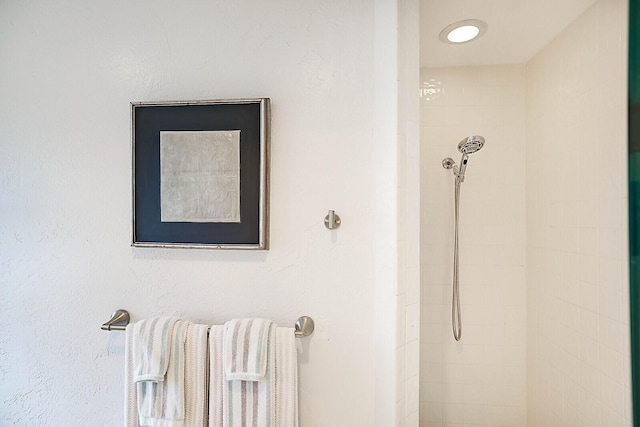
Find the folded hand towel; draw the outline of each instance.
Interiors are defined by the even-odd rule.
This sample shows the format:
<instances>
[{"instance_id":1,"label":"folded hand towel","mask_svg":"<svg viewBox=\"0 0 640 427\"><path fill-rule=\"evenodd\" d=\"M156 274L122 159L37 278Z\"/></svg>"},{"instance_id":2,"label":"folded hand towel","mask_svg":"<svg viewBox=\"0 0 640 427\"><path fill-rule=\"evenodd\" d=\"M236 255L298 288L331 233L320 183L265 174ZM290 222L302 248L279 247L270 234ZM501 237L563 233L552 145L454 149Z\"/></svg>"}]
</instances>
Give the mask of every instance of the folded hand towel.
<instances>
[{"instance_id":1,"label":"folded hand towel","mask_svg":"<svg viewBox=\"0 0 640 427\"><path fill-rule=\"evenodd\" d=\"M225 323L224 352L225 373L228 380L260 381L265 378L267 362L267 347L269 331L272 321L267 319L248 318L250 319L233 319Z\"/></svg>"},{"instance_id":2,"label":"folded hand towel","mask_svg":"<svg viewBox=\"0 0 640 427\"><path fill-rule=\"evenodd\" d=\"M142 381L163 381L167 371L170 355L172 334L174 326L178 319L174 317L156 317L154 318L142 320L133 324L133 354L134 368L133 379L135 382Z\"/></svg>"},{"instance_id":3,"label":"folded hand towel","mask_svg":"<svg viewBox=\"0 0 640 427\"><path fill-rule=\"evenodd\" d=\"M185 427L206 427L206 419L207 405L206 403L208 362L207 357L208 352L207 341L207 333L208 329L207 325L195 324L188 324L185 346L185 370L184 393L184 403Z\"/></svg>"},{"instance_id":4,"label":"folded hand towel","mask_svg":"<svg viewBox=\"0 0 640 427\"><path fill-rule=\"evenodd\" d=\"M185 418L184 407L185 357L185 348L186 332L189 322L177 321L173 329L172 337L170 341L171 349L168 353L168 365L164 381L136 381L137 390L138 411L140 426L159 427L183 427Z\"/></svg>"}]
</instances>

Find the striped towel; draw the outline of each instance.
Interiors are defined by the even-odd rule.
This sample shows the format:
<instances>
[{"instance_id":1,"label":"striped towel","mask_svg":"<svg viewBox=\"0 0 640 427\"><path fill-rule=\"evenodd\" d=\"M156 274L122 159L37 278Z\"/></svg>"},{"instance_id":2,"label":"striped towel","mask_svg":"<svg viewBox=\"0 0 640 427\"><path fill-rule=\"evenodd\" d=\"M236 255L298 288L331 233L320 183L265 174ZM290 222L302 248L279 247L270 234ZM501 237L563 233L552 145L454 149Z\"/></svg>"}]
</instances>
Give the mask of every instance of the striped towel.
<instances>
[{"instance_id":1,"label":"striped towel","mask_svg":"<svg viewBox=\"0 0 640 427\"><path fill-rule=\"evenodd\" d=\"M207 402L206 397L207 390L208 360L207 325L195 324L188 324L185 346L185 358L184 405L185 427L206 427Z\"/></svg>"},{"instance_id":2,"label":"striped towel","mask_svg":"<svg viewBox=\"0 0 640 427\"><path fill-rule=\"evenodd\" d=\"M207 375L206 371L207 361L207 326L187 323L186 327L186 340L184 344L184 427L201 427L206 426L206 381ZM138 390L139 383L133 382L134 362L133 352L134 342L134 323L126 326L125 363L125 427L140 427L141 423L139 417L138 403L139 399ZM178 419L166 423L158 421L158 425L182 425Z\"/></svg>"},{"instance_id":3,"label":"striped towel","mask_svg":"<svg viewBox=\"0 0 640 427\"><path fill-rule=\"evenodd\" d=\"M234 319L226 322L225 326L224 349L223 347L225 372L227 380L261 381L265 378L267 363L267 353L268 335L273 321L266 319L249 318L247 319Z\"/></svg>"},{"instance_id":4,"label":"striped towel","mask_svg":"<svg viewBox=\"0 0 640 427\"><path fill-rule=\"evenodd\" d=\"M273 380L275 373L274 359L275 355L275 346L272 341L275 336L276 325L271 324L269 330L266 334L268 343L266 351L269 366L265 368L265 376L263 380L259 381L229 380L228 375L226 383L223 387L223 427L265 427L274 426L273 394Z\"/></svg>"},{"instance_id":5,"label":"striped towel","mask_svg":"<svg viewBox=\"0 0 640 427\"><path fill-rule=\"evenodd\" d=\"M168 352L168 367L163 381L136 381L136 388L139 420L140 426L159 427L183 427L185 418L184 394L185 374L185 348L186 334L189 322L179 321L175 322L171 342L171 348Z\"/></svg>"},{"instance_id":6,"label":"striped towel","mask_svg":"<svg viewBox=\"0 0 640 427\"><path fill-rule=\"evenodd\" d=\"M135 382L144 381L163 381L168 367L173 329L178 319L174 317L156 317L154 318L142 320L133 324L133 346L134 368L133 379Z\"/></svg>"}]
</instances>

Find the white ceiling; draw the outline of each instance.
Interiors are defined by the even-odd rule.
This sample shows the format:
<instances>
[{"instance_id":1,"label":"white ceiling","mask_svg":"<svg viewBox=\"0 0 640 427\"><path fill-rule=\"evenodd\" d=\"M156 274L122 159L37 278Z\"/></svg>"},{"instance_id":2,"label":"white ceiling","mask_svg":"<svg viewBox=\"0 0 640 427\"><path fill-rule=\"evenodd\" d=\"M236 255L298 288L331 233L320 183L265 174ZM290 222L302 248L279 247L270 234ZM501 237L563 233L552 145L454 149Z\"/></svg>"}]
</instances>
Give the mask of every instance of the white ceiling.
<instances>
[{"instance_id":1,"label":"white ceiling","mask_svg":"<svg viewBox=\"0 0 640 427\"><path fill-rule=\"evenodd\" d=\"M435 67L525 63L591 5L596 0L420 0L420 56L421 67ZM476 41L457 45L442 43L439 39L439 33L447 25L465 19L479 19L488 23L488 30L485 35Z\"/></svg>"}]
</instances>

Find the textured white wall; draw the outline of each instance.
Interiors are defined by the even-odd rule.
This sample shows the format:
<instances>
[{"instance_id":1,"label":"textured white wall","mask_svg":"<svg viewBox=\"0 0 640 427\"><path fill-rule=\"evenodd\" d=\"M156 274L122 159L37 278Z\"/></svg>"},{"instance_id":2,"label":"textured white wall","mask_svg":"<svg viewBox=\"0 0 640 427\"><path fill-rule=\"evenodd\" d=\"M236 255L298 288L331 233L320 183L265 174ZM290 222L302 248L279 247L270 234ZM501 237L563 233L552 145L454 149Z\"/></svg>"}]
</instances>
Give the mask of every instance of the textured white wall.
<instances>
[{"instance_id":1,"label":"textured white wall","mask_svg":"<svg viewBox=\"0 0 640 427\"><path fill-rule=\"evenodd\" d=\"M529 426L632 426L630 373L627 193L627 50L628 2L621 0L599 0L530 61L527 67L527 240L528 370L527 381Z\"/></svg>"},{"instance_id":2,"label":"textured white wall","mask_svg":"<svg viewBox=\"0 0 640 427\"><path fill-rule=\"evenodd\" d=\"M398 218L384 210L375 176L395 160L371 154L372 135L387 125L373 122L374 105L387 105L398 92L374 91L374 6L368 1L257 1L212 2L126 1L92 2L68 0L54 3L43 1L3 1L0 5L0 175L0 425L120 425L122 416L123 335L98 330L114 308L128 308L135 320L162 313L179 315L196 321L219 322L237 316L265 316L290 325L301 313L313 316L318 325L313 337L299 342L300 368L301 426L371 426L378 413L395 413L392 398L374 405L374 383L383 354L394 353L395 341L374 341L375 275L392 271L396 253L376 248L378 223L394 223ZM196 99L264 96L272 99L271 250L267 252L228 252L185 250L137 249L130 248L130 101ZM322 225L327 209L335 209L344 221L339 230L330 232Z\"/></svg>"}]
</instances>

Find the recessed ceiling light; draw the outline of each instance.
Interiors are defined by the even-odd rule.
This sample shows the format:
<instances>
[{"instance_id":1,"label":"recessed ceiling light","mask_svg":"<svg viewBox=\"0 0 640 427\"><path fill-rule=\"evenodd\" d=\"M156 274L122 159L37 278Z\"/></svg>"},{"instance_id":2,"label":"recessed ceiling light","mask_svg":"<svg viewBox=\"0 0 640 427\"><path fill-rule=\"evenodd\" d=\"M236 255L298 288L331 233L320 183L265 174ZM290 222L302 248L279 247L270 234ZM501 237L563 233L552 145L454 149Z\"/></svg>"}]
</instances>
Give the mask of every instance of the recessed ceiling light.
<instances>
[{"instance_id":1,"label":"recessed ceiling light","mask_svg":"<svg viewBox=\"0 0 640 427\"><path fill-rule=\"evenodd\" d=\"M439 35L440 40L445 43L458 44L469 42L482 36L487 30L488 26L486 22L475 19L469 19L450 24L441 31Z\"/></svg>"}]
</instances>

